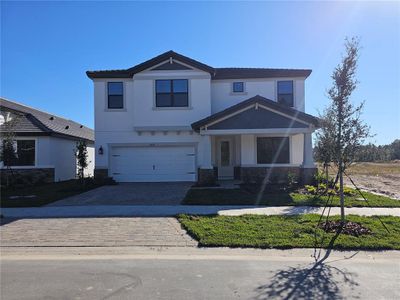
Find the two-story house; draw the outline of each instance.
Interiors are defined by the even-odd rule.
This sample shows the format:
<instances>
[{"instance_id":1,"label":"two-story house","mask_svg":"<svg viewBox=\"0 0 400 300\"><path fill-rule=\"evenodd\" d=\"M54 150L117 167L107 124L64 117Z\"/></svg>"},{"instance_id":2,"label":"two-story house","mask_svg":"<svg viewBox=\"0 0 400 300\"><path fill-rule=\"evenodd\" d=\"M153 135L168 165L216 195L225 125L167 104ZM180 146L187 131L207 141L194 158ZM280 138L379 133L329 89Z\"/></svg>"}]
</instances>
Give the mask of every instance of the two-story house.
<instances>
[{"instance_id":1,"label":"two-story house","mask_svg":"<svg viewBox=\"0 0 400 300\"><path fill-rule=\"evenodd\" d=\"M173 51L169 51L128 69L118 70L88 71L87 75L94 83L95 129L95 176L109 176L120 182L195 181L205 184L217 179L239 179L247 181L285 179L290 172L306 181L315 173L312 151L312 132L318 127L318 119L305 113L305 81L312 70L296 69L235 68L214 68Z\"/></svg>"}]
</instances>

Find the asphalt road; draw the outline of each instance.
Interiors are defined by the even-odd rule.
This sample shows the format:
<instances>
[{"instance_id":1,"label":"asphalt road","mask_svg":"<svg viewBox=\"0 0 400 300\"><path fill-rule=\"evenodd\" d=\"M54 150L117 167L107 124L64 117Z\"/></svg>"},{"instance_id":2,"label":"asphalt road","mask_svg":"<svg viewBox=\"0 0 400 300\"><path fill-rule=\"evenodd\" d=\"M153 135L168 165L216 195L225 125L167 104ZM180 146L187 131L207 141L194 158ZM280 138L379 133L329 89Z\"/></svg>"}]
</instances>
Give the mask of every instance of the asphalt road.
<instances>
[{"instance_id":1,"label":"asphalt road","mask_svg":"<svg viewBox=\"0 0 400 300\"><path fill-rule=\"evenodd\" d=\"M331 256L319 263L314 263L311 257L302 257L271 255L243 256L232 258L226 253L215 255L204 255L191 258L187 256L120 256L100 258L78 257L69 258L31 259L27 256L23 259L3 259L1 263L1 299L142 299L267 299L400 299L400 265L398 252L392 258L390 253L377 256L367 254L359 256L356 252L351 255Z\"/></svg>"}]
</instances>

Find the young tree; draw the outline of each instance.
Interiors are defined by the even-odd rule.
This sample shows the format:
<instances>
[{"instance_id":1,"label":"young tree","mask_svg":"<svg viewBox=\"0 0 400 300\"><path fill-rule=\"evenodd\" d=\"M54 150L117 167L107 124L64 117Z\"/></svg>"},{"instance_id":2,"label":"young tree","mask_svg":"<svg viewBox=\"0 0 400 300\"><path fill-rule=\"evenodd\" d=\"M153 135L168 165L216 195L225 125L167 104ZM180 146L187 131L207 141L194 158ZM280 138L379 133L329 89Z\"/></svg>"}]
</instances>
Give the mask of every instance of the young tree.
<instances>
[{"instance_id":1,"label":"young tree","mask_svg":"<svg viewBox=\"0 0 400 300\"><path fill-rule=\"evenodd\" d=\"M11 167L17 160L17 156L15 146L15 138L16 134L15 129L16 126L19 121L20 116L8 112L3 114L1 120L0 126L1 124L1 140L0 138L1 146L1 150L0 154L2 163L9 171L6 176L6 185L8 186L14 182L14 174ZM11 180L9 180L9 175L11 175Z\"/></svg>"},{"instance_id":2,"label":"young tree","mask_svg":"<svg viewBox=\"0 0 400 300\"><path fill-rule=\"evenodd\" d=\"M79 179L83 181L84 177L84 171L87 167L89 163L88 160L88 152L86 142L83 140L81 140L76 143L76 150L75 155L77 159L78 167L78 175Z\"/></svg>"},{"instance_id":3,"label":"young tree","mask_svg":"<svg viewBox=\"0 0 400 300\"><path fill-rule=\"evenodd\" d=\"M364 102L357 106L353 105L349 100L358 83L356 76L357 63L359 56L359 38L345 39L345 48L346 52L340 63L335 69L331 77L333 82L332 86L328 91L328 96L331 100L331 104L324 112L322 116L321 128L317 136L316 144L318 149L316 158L325 163L331 161L337 166L339 178L339 188L341 211L341 222L345 222L344 200L343 189L343 174L347 167L354 161L357 151L364 142L366 138L371 137L369 126L364 123L361 118Z\"/></svg>"}]
</instances>

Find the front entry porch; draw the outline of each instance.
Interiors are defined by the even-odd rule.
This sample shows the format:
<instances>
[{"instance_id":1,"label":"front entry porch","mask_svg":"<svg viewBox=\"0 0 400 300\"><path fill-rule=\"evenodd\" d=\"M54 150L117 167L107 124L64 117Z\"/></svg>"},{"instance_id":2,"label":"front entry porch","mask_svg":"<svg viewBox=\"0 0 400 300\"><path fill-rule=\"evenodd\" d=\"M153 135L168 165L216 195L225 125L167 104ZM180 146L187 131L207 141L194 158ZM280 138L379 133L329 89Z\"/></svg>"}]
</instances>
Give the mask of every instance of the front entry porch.
<instances>
[{"instance_id":1,"label":"front entry porch","mask_svg":"<svg viewBox=\"0 0 400 300\"><path fill-rule=\"evenodd\" d=\"M316 171L316 167L313 160L312 139L312 132L318 127L318 119L314 117L288 107L284 107L271 100L256 96L216 114L192 124L192 128L202 136L202 141L199 146L199 152L202 152L202 164L199 169L198 180L200 185L205 177L208 182L219 180L239 180L252 183L282 183L294 178L299 182L306 183L311 182Z\"/></svg>"},{"instance_id":2,"label":"front entry porch","mask_svg":"<svg viewBox=\"0 0 400 300\"><path fill-rule=\"evenodd\" d=\"M228 180L240 180L244 182L251 182L255 183L265 181L272 183L282 183L287 181L289 177L293 177L303 182L309 182L312 178L315 172L315 165L312 158L311 133L304 134L262 134L210 135L211 153L211 162L214 172L215 179L219 181Z\"/></svg>"}]
</instances>

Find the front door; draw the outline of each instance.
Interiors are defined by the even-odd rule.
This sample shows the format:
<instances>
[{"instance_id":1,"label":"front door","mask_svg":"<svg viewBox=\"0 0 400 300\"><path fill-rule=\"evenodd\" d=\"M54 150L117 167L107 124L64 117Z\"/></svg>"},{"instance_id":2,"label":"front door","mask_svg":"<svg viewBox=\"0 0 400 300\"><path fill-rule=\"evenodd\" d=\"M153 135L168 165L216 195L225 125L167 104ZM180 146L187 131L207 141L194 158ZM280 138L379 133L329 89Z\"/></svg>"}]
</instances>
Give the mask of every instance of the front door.
<instances>
[{"instance_id":1,"label":"front door","mask_svg":"<svg viewBox=\"0 0 400 300\"><path fill-rule=\"evenodd\" d=\"M233 139L229 138L223 138L225 139L220 139L218 143L218 178L223 180L224 179L233 179L234 175L233 156Z\"/></svg>"}]
</instances>

